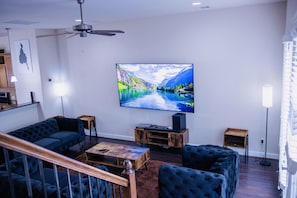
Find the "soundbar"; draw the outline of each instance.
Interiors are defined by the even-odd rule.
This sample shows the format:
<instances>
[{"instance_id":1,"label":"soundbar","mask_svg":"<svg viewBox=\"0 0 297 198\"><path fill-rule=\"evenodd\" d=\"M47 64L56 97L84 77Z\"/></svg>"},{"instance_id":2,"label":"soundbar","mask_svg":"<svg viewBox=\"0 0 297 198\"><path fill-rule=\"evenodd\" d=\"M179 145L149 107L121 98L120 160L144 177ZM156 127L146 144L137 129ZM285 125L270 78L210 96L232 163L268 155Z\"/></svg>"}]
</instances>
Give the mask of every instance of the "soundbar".
<instances>
[{"instance_id":1,"label":"soundbar","mask_svg":"<svg viewBox=\"0 0 297 198\"><path fill-rule=\"evenodd\" d=\"M165 126L156 125L152 124L139 124L141 125L137 125L136 128L141 128L147 130L156 130L160 131L175 132L180 132L184 129L180 130L175 130L169 127Z\"/></svg>"}]
</instances>

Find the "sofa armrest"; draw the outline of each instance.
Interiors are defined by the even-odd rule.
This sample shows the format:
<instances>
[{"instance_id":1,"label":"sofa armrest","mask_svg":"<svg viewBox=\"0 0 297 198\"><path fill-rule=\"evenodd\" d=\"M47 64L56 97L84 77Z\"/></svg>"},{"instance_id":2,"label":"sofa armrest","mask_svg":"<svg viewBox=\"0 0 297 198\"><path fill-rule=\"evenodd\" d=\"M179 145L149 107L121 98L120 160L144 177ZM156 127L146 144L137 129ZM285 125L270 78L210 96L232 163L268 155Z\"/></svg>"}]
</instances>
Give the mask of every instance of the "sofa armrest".
<instances>
[{"instance_id":1,"label":"sofa armrest","mask_svg":"<svg viewBox=\"0 0 297 198\"><path fill-rule=\"evenodd\" d=\"M212 165L209 170L211 172L213 172L221 174L225 176L228 186L227 190L227 194L229 197L233 197L234 194L238 185L239 179L239 168L240 170L239 163L240 159L238 153L234 151L224 155L220 156Z\"/></svg>"},{"instance_id":2,"label":"sofa armrest","mask_svg":"<svg viewBox=\"0 0 297 198\"><path fill-rule=\"evenodd\" d=\"M226 180L224 176L220 174L204 171L183 167L167 164L165 164L160 167L159 172L159 197L164 198L175 197L175 195L179 195L181 197L185 197L192 198L201 197L226 198Z\"/></svg>"}]
</instances>

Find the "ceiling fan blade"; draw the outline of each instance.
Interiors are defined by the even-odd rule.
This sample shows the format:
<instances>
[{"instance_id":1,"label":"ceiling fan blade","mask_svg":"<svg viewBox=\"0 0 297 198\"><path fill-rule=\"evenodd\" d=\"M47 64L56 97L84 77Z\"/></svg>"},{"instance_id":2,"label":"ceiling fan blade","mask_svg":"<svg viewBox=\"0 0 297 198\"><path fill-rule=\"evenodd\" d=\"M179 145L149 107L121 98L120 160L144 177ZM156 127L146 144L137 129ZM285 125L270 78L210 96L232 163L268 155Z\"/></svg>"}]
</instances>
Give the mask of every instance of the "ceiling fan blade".
<instances>
[{"instance_id":1,"label":"ceiling fan blade","mask_svg":"<svg viewBox=\"0 0 297 198\"><path fill-rule=\"evenodd\" d=\"M67 37L67 38L71 38L80 34L81 33L77 33L73 32L72 35L68 36Z\"/></svg>"},{"instance_id":2,"label":"ceiling fan blade","mask_svg":"<svg viewBox=\"0 0 297 198\"><path fill-rule=\"evenodd\" d=\"M107 32L102 32L92 31L87 33L92 34L99 35L108 36L115 36L116 34L115 33Z\"/></svg>"},{"instance_id":3,"label":"ceiling fan blade","mask_svg":"<svg viewBox=\"0 0 297 198\"><path fill-rule=\"evenodd\" d=\"M92 30L93 32L104 33L124 33L124 31L120 30Z\"/></svg>"},{"instance_id":4,"label":"ceiling fan blade","mask_svg":"<svg viewBox=\"0 0 297 198\"><path fill-rule=\"evenodd\" d=\"M46 37L57 36L69 34L73 34L73 32L64 32L60 33L56 33L50 34L41 35L37 35L36 38L41 38Z\"/></svg>"},{"instance_id":5,"label":"ceiling fan blade","mask_svg":"<svg viewBox=\"0 0 297 198\"><path fill-rule=\"evenodd\" d=\"M93 30L87 33L94 34L108 36L114 36L118 33L124 33L123 31L119 30Z\"/></svg>"}]
</instances>

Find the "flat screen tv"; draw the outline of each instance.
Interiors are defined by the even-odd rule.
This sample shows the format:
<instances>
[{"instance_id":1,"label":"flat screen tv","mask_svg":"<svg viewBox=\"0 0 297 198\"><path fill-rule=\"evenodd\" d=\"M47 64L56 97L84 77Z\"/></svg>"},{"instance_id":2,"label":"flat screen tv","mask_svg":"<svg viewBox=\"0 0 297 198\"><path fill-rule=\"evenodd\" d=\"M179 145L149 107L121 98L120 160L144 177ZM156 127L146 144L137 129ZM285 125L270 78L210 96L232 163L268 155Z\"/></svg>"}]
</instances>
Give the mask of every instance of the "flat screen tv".
<instances>
[{"instance_id":1,"label":"flat screen tv","mask_svg":"<svg viewBox=\"0 0 297 198\"><path fill-rule=\"evenodd\" d=\"M152 64L118 63L116 65L119 99L121 107L126 107L150 109L183 112L189 112L194 113L194 97L193 64Z\"/></svg>"}]
</instances>

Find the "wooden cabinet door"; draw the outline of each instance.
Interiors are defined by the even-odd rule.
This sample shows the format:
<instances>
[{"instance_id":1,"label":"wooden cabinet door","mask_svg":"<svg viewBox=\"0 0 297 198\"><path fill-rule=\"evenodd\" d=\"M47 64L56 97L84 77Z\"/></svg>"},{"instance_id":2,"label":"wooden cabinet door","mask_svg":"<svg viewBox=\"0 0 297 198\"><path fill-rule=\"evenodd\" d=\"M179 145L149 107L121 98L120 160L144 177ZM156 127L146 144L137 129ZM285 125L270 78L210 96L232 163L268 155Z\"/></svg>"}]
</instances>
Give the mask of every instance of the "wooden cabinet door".
<instances>
[{"instance_id":1,"label":"wooden cabinet door","mask_svg":"<svg viewBox=\"0 0 297 198\"><path fill-rule=\"evenodd\" d=\"M13 74L12 67L11 58L10 54L6 54L5 53L4 58L6 69L6 73L7 83L7 87L12 88L16 87L15 86L13 82L11 82L11 77Z\"/></svg>"},{"instance_id":2,"label":"wooden cabinet door","mask_svg":"<svg viewBox=\"0 0 297 198\"><path fill-rule=\"evenodd\" d=\"M4 64L0 64L0 88L7 88L7 81L6 68Z\"/></svg>"},{"instance_id":3,"label":"wooden cabinet door","mask_svg":"<svg viewBox=\"0 0 297 198\"><path fill-rule=\"evenodd\" d=\"M134 134L135 132L135 141L139 143L143 143L143 144L147 143L147 132L145 130L141 129L135 129Z\"/></svg>"}]
</instances>

